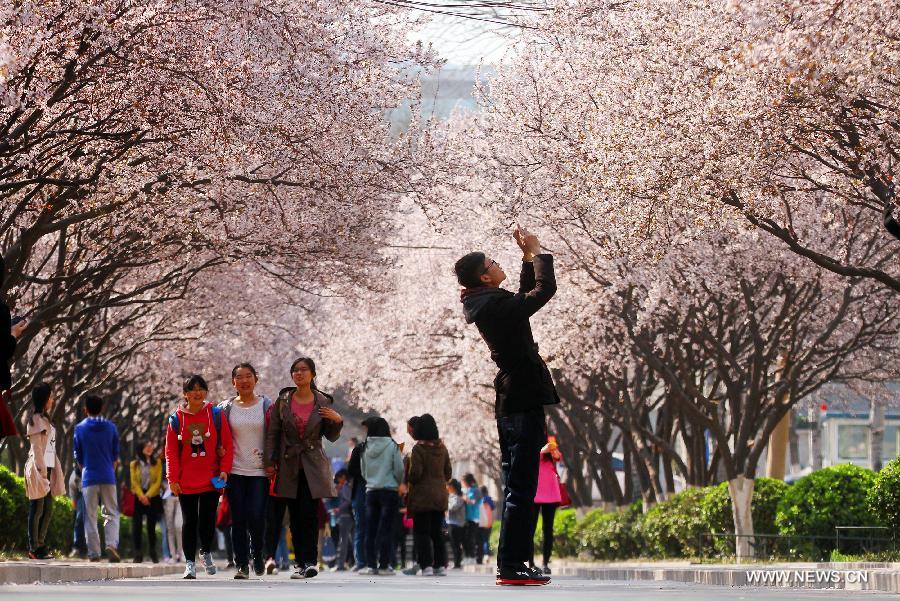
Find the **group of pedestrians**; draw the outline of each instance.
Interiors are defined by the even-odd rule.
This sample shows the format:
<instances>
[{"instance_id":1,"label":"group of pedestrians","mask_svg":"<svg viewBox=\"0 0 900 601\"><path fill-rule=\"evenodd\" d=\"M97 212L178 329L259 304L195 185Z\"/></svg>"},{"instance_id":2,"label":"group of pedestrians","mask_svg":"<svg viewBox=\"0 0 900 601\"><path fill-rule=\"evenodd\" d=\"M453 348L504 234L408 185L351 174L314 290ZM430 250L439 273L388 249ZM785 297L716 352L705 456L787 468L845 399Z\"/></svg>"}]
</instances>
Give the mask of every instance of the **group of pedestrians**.
<instances>
[{"instance_id":1,"label":"group of pedestrians","mask_svg":"<svg viewBox=\"0 0 900 601\"><path fill-rule=\"evenodd\" d=\"M219 499L224 489L229 505L237 580L273 571L283 518L287 510L296 558L293 578L316 577L319 533L317 514L322 499L337 497L337 522L354 530L352 547L360 574L393 575L392 556L401 492L406 492L407 511L412 517L418 574L441 575L447 564L442 536L444 520L449 526L457 566L460 547L469 549L476 563L483 557L483 495L468 474L461 483L451 479L449 455L430 415L415 417L406 424L417 442L405 462L384 418L366 420L367 438L352 451L346 476L337 477L338 489L321 441L338 439L344 419L332 408L332 398L315 388L315 363L302 357L290 366L294 386L281 390L275 402L255 392L258 376L251 364L238 364L231 373L236 396L218 406L208 402L209 386L200 375L191 376L183 384L184 403L169 416L166 426L165 465L168 493L176 499L182 515L181 544L186 563L184 578L195 579L198 555L207 574L217 573L211 554ZM529 320L556 292L552 255L542 254L537 237L518 227L513 236L524 254L517 294L499 287L507 277L498 263L479 251L464 255L455 265L466 321L476 325L497 366L495 411L500 445L504 500L497 557L497 585L542 585L550 582L549 570L534 567L532 538L539 509L545 525L545 544L557 501L540 497L544 461L558 459L556 447L548 443L543 406L560 402L551 377L534 341ZM104 507L104 539L109 560L118 561L118 506L115 473L119 460L119 440L115 425L101 416L103 400L93 395L84 401L88 417L74 428L76 468L80 471L84 531L89 558L99 561L100 543L95 514ZM51 388L42 384L32 391L33 410L26 430L32 444L25 476L31 505L27 524L31 557L47 557L45 538L52 511L52 496L64 493L63 475L55 451L56 432L49 414L53 401ZM136 501L134 535L139 550L143 520L151 532L161 503L162 471L151 444L144 444L130 471ZM0 342L0 351L7 354L23 331L19 323ZM350 536L341 537L337 568L344 566L349 554ZM0 386L8 396L8 370L2 366Z\"/></svg>"}]
</instances>

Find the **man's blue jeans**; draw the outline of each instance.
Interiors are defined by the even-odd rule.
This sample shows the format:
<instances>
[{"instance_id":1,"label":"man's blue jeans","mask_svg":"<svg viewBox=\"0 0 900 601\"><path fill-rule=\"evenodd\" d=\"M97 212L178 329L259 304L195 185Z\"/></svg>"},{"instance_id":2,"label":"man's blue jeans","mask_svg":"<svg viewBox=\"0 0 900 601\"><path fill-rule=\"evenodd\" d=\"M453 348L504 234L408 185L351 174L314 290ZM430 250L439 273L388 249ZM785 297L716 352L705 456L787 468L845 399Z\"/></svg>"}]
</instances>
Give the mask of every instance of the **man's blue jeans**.
<instances>
[{"instance_id":1,"label":"man's blue jeans","mask_svg":"<svg viewBox=\"0 0 900 601\"><path fill-rule=\"evenodd\" d=\"M504 487L504 504L497 555L497 566L521 566L529 560L533 551L533 523L534 499L537 492L540 451L546 442L545 416L542 409L527 413L515 414L497 419L499 438L501 448L502 476Z\"/></svg>"},{"instance_id":2,"label":"man's blue jeans","mask_svg":"<svg viewBox=\"0 0 900 601\"><path fill-rule=\"evenodd\" d=\"M73 549L82 555L87 553L87 545L84 526L85 508L84 495L80 493L76 497L75 517L73 533Z\"/></svg>"},{"instance_id":3,"label":"man's blue jeans","mask_svg":"<svg viewBox=\"0 0 900 601\"><path fill-rule=\"evenodd\" d=\"M366 509L366 495L365 484L360 484L357 489L352 500L352 510L356 526L354 532L353 542L354 548L354 559L357 567L361 568L366 566L366 544L367 532Z\"/></svg>"}]
</instances>

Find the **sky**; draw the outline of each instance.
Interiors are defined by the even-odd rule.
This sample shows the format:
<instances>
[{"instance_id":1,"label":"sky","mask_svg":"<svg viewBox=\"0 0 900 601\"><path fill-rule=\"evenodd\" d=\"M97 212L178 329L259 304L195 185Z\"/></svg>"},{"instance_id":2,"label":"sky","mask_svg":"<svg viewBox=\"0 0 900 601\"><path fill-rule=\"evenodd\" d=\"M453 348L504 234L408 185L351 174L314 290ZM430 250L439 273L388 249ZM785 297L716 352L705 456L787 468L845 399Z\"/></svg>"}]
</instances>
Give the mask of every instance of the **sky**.
<instances>
[{"instance_id":1,"label":"sky","mask_svg":"<svg viewBox=\"0 0 900 601\"><path fill-rule=\"evenodd\" d=\"M437 17L420 30L410 36L413 41L421 41L426 44L431 43L441 56L447 60L450 67L477 65L483 63L487 65L496 65L511 49L516 31L496 25L458 18L446 17Z\"/></svg>"}]
</instances>

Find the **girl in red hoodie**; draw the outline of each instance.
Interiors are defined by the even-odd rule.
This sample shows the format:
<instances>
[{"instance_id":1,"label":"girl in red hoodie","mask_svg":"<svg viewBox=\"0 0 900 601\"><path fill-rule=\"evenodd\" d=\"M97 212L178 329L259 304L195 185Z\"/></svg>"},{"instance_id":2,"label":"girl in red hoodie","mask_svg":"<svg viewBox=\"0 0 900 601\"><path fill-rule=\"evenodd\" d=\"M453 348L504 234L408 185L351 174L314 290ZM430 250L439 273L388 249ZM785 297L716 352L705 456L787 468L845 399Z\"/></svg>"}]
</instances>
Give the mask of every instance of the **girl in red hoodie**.
<instances>
[{"instance_id":1,"label":"girl in red hoodie","mask_svg":"<svg viewBox=\"0 0 900 601\"><path fill-rule=\"evenodd\" d=\"M226 482L233 458L232 439L227 420L222 419L219 409L206 402L208 384L200 375L192 375L183 385L185 401L168 419L165 453L166 457L167 477L172 493L178 497L183 514L184 524L182 532L184 553L186 558L185 579L196 579L195 565L198 529L200 540L200 551L207 574L214 575L217 571L210 552L215 531L216 510L220 494L212 482L216 477Z\"/></svg>"}]
</instances>

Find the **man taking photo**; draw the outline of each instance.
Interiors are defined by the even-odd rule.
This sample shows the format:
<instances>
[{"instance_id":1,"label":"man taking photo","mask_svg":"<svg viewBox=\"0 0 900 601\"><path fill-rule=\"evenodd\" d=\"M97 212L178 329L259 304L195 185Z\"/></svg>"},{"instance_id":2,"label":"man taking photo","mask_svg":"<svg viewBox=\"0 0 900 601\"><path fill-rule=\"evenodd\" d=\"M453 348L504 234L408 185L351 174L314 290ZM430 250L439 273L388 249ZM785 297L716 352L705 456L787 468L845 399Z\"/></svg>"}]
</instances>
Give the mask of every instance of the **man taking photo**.
<instances>
[{"instance_id":1,"label":"man taking photo","mask_svg":"<svg viewBox=\"0 0 900 601\"><path fill-rule=\"evenodd\" d=\"M528 319L544 306L556 292L552 255L542 254L539 239L525 229L516 227L513 236L523 253L518 294L499 288L507 276L498 263L481 252L468 253L455 263L455 273L463 289L461 296L466 321L476 325L499 369L494 381L496 394L495 411L500 441L505 498L497 557L497 585L540 585L549 583L550 577L526 565L532 545L531 522L538 479L540 451L546 440L544 406L560 403L547 366L539 354Z\"/></svg>"}]
</instances>

